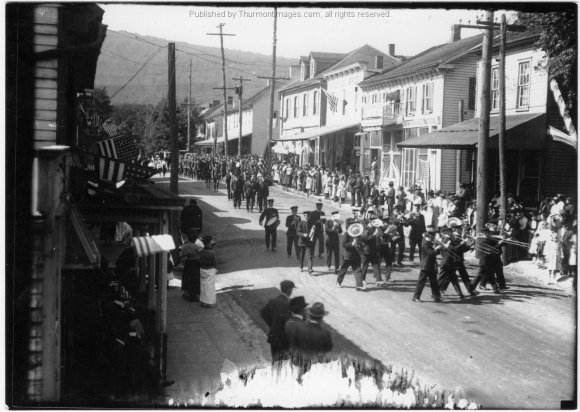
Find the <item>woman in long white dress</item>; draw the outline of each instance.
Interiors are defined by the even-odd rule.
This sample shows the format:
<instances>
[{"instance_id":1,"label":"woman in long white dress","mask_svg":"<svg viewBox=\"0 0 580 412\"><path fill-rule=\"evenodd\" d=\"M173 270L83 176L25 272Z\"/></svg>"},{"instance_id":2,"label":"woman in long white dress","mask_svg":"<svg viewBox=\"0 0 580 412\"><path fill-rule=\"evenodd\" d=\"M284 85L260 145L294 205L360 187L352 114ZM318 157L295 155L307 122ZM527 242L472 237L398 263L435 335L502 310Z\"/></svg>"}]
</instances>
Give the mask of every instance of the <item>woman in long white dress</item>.
<instances>
[{"instance_id":1,"label":"woman in long white dress","mask_svg":"<svg viewBox=\"0 0 580 412\"><path fill-rule=\"evenodd\" d=\"M211 236L204 236L202 240L205 248L199 252L200 260L200 275L201 280L200 285L200 298L201 306L207 308L211 308L215 307L216 299L215 285L217 272L217 260L215 252L213 249L213 242Z\"/></svg>"}]
</instances>

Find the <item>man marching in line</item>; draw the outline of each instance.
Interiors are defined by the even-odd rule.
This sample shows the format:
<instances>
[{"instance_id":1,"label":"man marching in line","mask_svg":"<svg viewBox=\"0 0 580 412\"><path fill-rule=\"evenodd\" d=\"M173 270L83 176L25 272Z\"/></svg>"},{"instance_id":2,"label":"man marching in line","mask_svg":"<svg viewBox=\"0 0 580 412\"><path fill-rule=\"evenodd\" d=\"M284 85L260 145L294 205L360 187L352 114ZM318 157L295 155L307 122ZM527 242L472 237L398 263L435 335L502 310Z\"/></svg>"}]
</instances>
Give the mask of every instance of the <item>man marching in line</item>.
<instances>
[{"instance_id":1,"label":"man marching in line","mask_svg":"<svg viewBox=\"0 0 580 412\"><path fill-rule=\"evenodd\" d=\"M274 199L268 199L268 206L262 213L259 220L260 226L264 220L266 249L265 251L268 251L270 247L270 242L272 245L272 251L276 252L277 228L280 222L279 217L278 210L273 207ZM277 218L273 221L270 221L274 218Z\"/></svg>"},{"instance_id":2,"label":"man marching in line","mask_svg":"<svg viewBox=\"0 0 580 412\"><path fill-rule=\"evenodd\" d=\"M433 226L427 226L427 231L424 236L421 246L422 251L422 255L420 267L420 274L412 301L420 302L420 298L427 279L429 279L434 299L437 302L441 301L437 280L436 261L436 256L442 248L440 244L434 247L435 233L436 233Z\"/></svg>"},{"instance_id":3,"label":"man marching in line","mask_svg":"<svg viewBox=\"0 0 580 412\"><path fill-rule=\"evenodd\" d=\"M300 270L303 271L304 264L304 260L306 253L306 249L310 250L309 251L309 273L312 274L313 270L313 266L314 244L311 238L311 233L313 228L308 224L308 220L310 212L304 210L304 218L298 223L296 231L298 238L298 246L300 251L299 258Z\"/></svg>"},{"instance_id":4,"label":"man marching in line","mask_svg":"<svg viewBox=\"0 0 580 412\"><path fill-rule=\"evenodd\" d=\"M343 262L338 272L337 280L336 284L338 288L342 287L342 283L349 267L351 267L354 271L356 285L356 289L361 290L365 288L362 282L361 269L361 259L359 250L360 248L360 240L356 237L352 237L347 231L343 236L343 245L345 252Z\"/></svg>"},{"instance_id":5,"label":"man marching in line","mask_svg":"<svg viewBox=\"0 0 580 412\"><path fill-rule=\"evenodd\" d=\"M300 259L300 249L298 245L298 239L297 230L298 224L302 218L297 214L298 206L291 206L291 215L287 216L286 220L287 234L286 232L287 240L287 250L288 258L290 258L292 254L292 245L294 244L295 249L297 258Z\"/></svg>"},{"instance_id":6,"label":"man marching in line","mask_svg":"<svg viewBox=\"0 0 580 412\"><path fill-rule=\"evenodd\" d=\"M340 263L340 234L342 234L342 229L341 224L339 218L339 213L339 211L332 212L332 219L327 221L325 225L325 231L327 235L326 248L327 258L327 262L328 270L330 270L333 256L334 254L334 259L335 273L338 273Z\"/></svg>"},{"instance_id":7,"label":"man marching in line","mask_svg":"<svg viewBox=\"0 0 580 412\"><path fill-rule=\"evenodd\" d=\"M318 257L321 258L324 251L324 231L323 224L322 220L325 214L322 210L323 205L321 201L316 201L316 210L312 211L309 216L309 225L310 227L314 226L314 242L313 246L315 251L317 242L319 246L319 252Z\"/></svg>"}]
</instances>

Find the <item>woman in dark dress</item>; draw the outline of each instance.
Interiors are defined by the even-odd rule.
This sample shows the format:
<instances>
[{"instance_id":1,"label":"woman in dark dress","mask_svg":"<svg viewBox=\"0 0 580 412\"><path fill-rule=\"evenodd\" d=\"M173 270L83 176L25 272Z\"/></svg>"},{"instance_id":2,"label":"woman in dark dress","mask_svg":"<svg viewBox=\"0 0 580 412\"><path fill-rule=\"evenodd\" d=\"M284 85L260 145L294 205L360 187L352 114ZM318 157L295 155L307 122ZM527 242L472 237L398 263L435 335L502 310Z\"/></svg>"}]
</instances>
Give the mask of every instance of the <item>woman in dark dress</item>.
<instances>
[{"instance_id":1,"label":"woman in dark dress","mask_svg":"<svg viewBox=\"0 0 580 412\"><path fill-rule=\"evenodd\" d=\"M180 252L180 260L183 265L182 285L183 297L191 301L199 301L200 289L200 258L199 251L203 249L203 245L197 238L197 232L193 231L187 235L187 241L184 243Z\"/></svg>"}]
</instances>

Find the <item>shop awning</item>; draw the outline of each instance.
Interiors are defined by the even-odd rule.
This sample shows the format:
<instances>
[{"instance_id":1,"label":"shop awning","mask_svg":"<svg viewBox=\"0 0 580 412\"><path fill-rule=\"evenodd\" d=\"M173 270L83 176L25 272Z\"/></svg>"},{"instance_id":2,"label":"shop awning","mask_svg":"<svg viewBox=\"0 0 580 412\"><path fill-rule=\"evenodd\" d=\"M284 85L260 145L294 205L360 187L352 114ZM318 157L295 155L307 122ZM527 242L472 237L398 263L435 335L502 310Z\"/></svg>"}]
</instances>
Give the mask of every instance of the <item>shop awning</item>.
<instances>
[{"instance_id":1,"label":"shop awning","mask_svg":"<svg viewBox=\"0 0 580 412\"><path fill-rule=\"evenodd\" d=\"M214 146L214 139L206 139L208 140L203 140L195 143L196 146ZM230 142L238 139L239 138L239 134L235 134L235 136L228 135L228 142ZM224 136L219 136L215 141L218 145L224 143ZM242 137L246 137L251 135L253 133L251 132L247 132L242 135Z\"/></svg>"},{"instance_id":2,"label":"shop awning","mask_svg":"<svg viewBox=\"0 0 580 412\"><path fill-rule=\"evenodd\" d=\"M399 147L414 148L454 149L456 150L477 148L480 118L474 118L444 128L440 130L407 140L398 144ZM539 150L544 147L545 139L545 113L526 113L506 116L506 145L508 149L516 149ZM490 117L490 148L497 148L497 137L499 133L499 116L495 115Z\"/></svg>"},{"instance_id":3,"label":"shop awning","mask_svg":"<svg viewBox=\"0 0 580 412\"><path fill-rule=\"evenodd\" d=\"M356 127L360 127L360 121L337 125L329 125L321 127L314 128L298 134L285 136L272 140L275 141L288 141L305 140L316 137L330 134L344 130Z\"/></svg>"},{"instance_id":4,"label":"shop awning","mask_svg":"<svg viewBox=\"0 0 580 412\"><path fill-rule=\"evenodd\" d=\"M171 250L175 249L175 246L173 238L171 235L153 235L155 236L136 237L132 238L132 244L135 249L136 253L138 257L147 256L158 253L171 251Z\"/></svg>"},{"instance_id":5,"label":"shop awning","mask_svg":"<svg viewBox=\"0 0 580 412\"><path fill-rule=\"evenodd\" d=\"M567 144L577 149L577 136L572 136L549 125L548 130L548 134L556 141Z\"/></svg>"}]
</instances>

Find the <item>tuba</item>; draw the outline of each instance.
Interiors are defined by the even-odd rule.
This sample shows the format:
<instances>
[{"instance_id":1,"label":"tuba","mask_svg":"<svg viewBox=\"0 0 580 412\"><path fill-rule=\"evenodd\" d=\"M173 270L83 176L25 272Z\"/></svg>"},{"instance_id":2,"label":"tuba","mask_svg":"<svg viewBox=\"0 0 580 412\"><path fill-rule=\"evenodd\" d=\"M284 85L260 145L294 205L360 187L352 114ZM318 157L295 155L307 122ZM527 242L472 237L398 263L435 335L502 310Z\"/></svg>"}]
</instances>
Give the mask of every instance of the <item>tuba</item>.
<instances>
[{"instance_id":1,"label":"tuba","mask_svg":"<svg viewBox=\"0 0 580 412\"><path fill-rule=\"evenodd\" d=\"M364 230L363 224L359 223L352 223L349 227L347 231L348 235L354 238L361 236Z\"/></svg>"}]
</instances>

